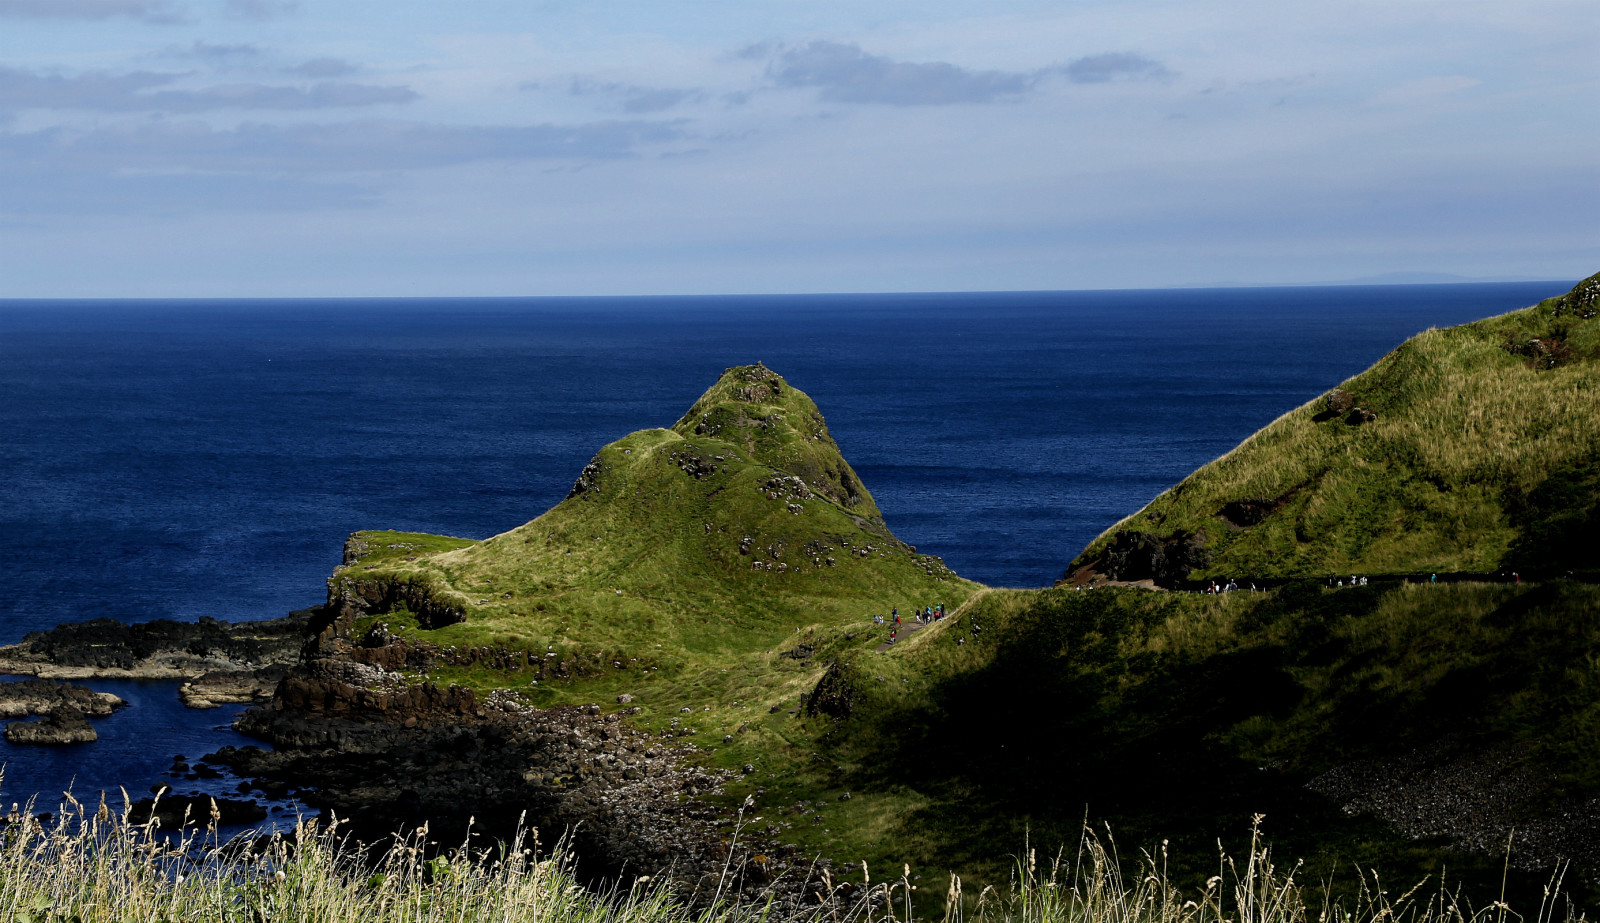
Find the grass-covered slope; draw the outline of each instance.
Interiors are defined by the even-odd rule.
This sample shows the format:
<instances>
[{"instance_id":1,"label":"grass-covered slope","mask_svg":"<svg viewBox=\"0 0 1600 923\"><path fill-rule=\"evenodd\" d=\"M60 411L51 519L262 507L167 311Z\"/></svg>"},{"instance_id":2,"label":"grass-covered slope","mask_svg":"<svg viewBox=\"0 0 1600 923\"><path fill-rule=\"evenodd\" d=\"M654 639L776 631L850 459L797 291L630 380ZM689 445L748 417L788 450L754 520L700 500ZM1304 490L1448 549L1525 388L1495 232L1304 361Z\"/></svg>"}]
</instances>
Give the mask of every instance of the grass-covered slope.
<instances>
[{"instance_id":1,"label":"grass-covered slope","mask_svg":"<svg viewBox=\"0 0 1600 923\"><path fill-rule=\"evenodd\" d=\"M1182 568L1192 579L1518 570L1551 573L1600 569L1600 345L1600 279L1599 274L1580 283L1568 294L1506 315L1417 335L1335 390L1281 417L1226 455L1200 469L1091 543L1068 569L1081 580L1094 573L1138 579L1151 569L1132 537L1143 532L1148 547L1164 541L1169 558L1177 547Z\"/></svg>"},{"instance_id":2,"label":"grass-covered slope","mask_svg":"<svg viewBox=\"0 0 1600 923\"><path fill-rule=\"evenodd\" d=\"M361 533L331 583L375 582L425 588L426 602L414 594L374 617L398 631L421 630L433 644L494 647L508 656L582 655L626 668L580 671L567 683L526 690L535 700L585 699L616 691L637 695L666 676L725 669L737 658L755 654L773 656L796 643L797 633L864 627L893 607L961 603L977 586L955 576L935 557L918 554L891 535L871 496L840 453L813 401L761 365L730 368L673 428L638 431L605 447L587 464L567 499L532 521L479 543L392 533ZM461 674L461 681L492 686L499 678Z\"/></svg>"},{"instance_id":3,"label":"grass-covered slope","mask_svg":"<svg viewBox=\"0 0 1600 923\"><path fill-rule=\"evenodd\" d=\"M916 863L936 862L978 878L1004 875L993 854L1028 837L1044 852L1073 843L1082 822L1109 823L1130 852L1170 841L1173 873L1197 882L1211 874L1217 838L1234 848L1258 812L1277 848L1307 859L1306 879L1319 880L1353 864L1380 868L1392 884L1443 874L1480 900L1494 896L1513 829L1512 864L1534 895L1559 857L1575 862L1571 883L1600 878L1600 681L1591 660L1600 638L1600 590L1560 579L1544 584L1408 584L1331 589L1309 580L1263 592L1216 595L1117 588L990 592L957 625L970 643L956 646L953 635L919 637L890 657L858 662L862 680L855 716L817 729L823 778L856 798L825 810L835 830L876 820L878 835ZM969 623L985 628L974 643Z\"/></svg>"}]
</instances>

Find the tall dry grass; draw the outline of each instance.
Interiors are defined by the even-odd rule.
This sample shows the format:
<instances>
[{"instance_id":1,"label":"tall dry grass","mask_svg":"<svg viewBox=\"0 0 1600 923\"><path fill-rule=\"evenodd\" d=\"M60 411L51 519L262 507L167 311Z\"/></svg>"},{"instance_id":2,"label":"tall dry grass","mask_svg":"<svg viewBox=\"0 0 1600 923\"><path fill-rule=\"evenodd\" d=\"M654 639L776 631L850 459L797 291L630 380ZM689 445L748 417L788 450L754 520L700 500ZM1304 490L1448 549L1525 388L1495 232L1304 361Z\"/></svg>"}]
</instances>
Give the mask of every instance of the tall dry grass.
<instances>
[{"instance_id":1,"label":"tall dry grass","mask_svg":"<svg viewBox=\"0 0 1600 923\"><path fill-rule=\"evenodd\" d=\"M273 923L726 923L764 923L785 918L824 923L910 923L915 920L973 923L1313 923L1296 869L1281 869L1257 834L1242 865L1219 853L1218 871L1197 894L1181 891L1167 875L1165 846L1125 868L1110 837L1086 832L1075 855L1058 857L1042 869L1030 850L1008 885L967 894L954 874L943 897L919 894L909 866L898 879L874 883L864 867L865 882L837 884L824 872L824 886L805 907L785 906L768 895L737 899L719 894L706 907L689 908L659 879L600 891L579 884L571 855L562 847L543 857L530 846L438 852L426 849L426 830L376 856L340 837L337 823L302 822L289 834L221 842L214 816L171 835L108 810L104 800L92 811L68 796L60 818L46 825L15 807L0 838L0 919L8 923ZM1527 919L1497 900L1475 909L1436 883L1419 885L1394 898L1375 876L1363 876L1359 898L1348 906L1323 902L1315 923L1505 923ZM1562 900L1557 879L1532 918L1535 923L1585 923L1585 918Z\"/></svg>"}]
</instances>

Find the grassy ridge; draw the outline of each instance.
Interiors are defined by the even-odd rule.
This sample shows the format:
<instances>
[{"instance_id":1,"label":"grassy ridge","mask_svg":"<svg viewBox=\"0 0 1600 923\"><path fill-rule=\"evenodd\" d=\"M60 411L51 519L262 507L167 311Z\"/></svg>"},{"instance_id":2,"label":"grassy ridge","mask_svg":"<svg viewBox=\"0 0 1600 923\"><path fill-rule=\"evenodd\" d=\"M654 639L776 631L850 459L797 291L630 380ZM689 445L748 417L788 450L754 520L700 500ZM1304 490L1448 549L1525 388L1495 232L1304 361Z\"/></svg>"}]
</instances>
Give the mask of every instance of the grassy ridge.
<instances>
[{"instance_id":1,"label":"grassy ridge","mask_svg":"<svg viewBox=\"0 0 1600 923\"><path fill-rule=\"evenodd\" d=\"M1600 517L1595 508L1600 485L1600 322L1595 319L1600 277L1595 275L1566 295L1517 312L1457 327L1424 331L1342 385L1332 398L1320 398L1286 414L1224 456L1200 469L1091 543L1073 563L1074 568L1094 563L1120 531L1204 532L1211 562L1189 575L1200 580L1230 576L1281 577L1360 573L1487 572L1509 569L1553 571L1600 569ZM1228 504L1251 504L1262 520L1226 515ZM1351 423L1357 408L1375 413L1375 421Z\"/></svg>"}]
</instances>

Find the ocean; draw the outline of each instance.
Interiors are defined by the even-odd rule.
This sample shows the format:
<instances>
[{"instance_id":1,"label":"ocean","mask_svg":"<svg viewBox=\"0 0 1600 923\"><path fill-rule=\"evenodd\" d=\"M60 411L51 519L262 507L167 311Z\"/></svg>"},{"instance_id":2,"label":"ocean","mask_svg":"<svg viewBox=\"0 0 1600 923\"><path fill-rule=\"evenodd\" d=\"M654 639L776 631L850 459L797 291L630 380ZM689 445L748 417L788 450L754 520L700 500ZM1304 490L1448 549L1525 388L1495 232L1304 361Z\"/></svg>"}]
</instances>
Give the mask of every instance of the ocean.
<instances>
[{"instance_id":1,"label":"ocean","mask_svg":"<svg viewBox=\"0 0 1600 923\"><path fill-rule=\"evenodd\" d=\"M146 301L0 301L0 644L63 622L108 616L129 621L269 618L319 603L348 532L373 527L484 538L528 521L559 501L597 448L636 429L672 425L727 366L762 361L811 396L897 535L966 576L996 586L1048 586L1091 538L1276 417L1338 384L1414 333L1508 311L1568 290L1570 282L1078 292L620 298ZM237 709L194 713L177 705L174 683L90 683L135 703L97 725L102 741L47 751L0 743L0 799L53 801L63 789L144 792L179 753L192 758L243 738L226 727Z\"/></svg>"}]
</instances>

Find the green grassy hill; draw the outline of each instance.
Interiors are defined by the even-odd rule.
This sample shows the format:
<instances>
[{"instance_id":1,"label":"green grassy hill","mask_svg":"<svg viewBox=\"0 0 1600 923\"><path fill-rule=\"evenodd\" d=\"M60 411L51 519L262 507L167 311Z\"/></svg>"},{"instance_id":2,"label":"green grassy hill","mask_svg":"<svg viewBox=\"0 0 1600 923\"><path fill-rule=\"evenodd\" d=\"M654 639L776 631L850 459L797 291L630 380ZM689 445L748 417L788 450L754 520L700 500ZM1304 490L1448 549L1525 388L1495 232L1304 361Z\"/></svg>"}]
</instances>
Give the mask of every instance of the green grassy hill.
<instances>
[{"instance_id":1,"label":"green grassy hill","mask_svg":"<svg viewBox=\"0 0 1600 923\"><path fill-rule=\"evenodd\" d=\"M426 603L368 615L360 629L381 621L392 631L421 630L432 644L496 648L500 659L554 656L578 665L572 682L538 687L519 681L523 694L541 703L583 700L626 692L647 706L728 690L719 671L767 671L781 653L821 634L849 631L863 645L879 644L888 632L870 620L915 605L958 606L978 588L950 572L937 557L919 554L892 536L870 494L837 449L814 402L761 365L730 368L673 428L638 431L603 448L584 469L568 498L533 521L481 542L391 533L358 533L331 587L383 584L425 588ZM499 682L492 672L463 667L438 677L483 686ZM680 684L662 703L654 693L670 678Z\"/></svg>"},{"instance_id":2,"label":"green grassy hill","mask_svg":"<svg viewBox=\"0 0 1600 923\"><path fill-rule=\"evenodd\" d=\"M1198 470L1092 542L1069 567L1068 579L1156 577L1162 583L1191 579L1500 571L1551 573L1600 570L1600 333L1599 274L1580 283L1569 294L1499 317L1419 334L1338 388L1284 415L1224 456Z\"/></svg>"},{"instance_id":3,"label":"green grassy hill","mask_svg":"<svg viewBox=\"0 0 1600 923\"><path fill-rule=\"evenodd\" d=\"M357 533L330 583L331 599L352 601L342 630L354 643L375 628L454 651L420 681L512 690L536 704L630 701L636 726L698 735L706 764L737 771L722 797L730 807L754 796L750 822L768 835L847 865L966 876L970 892L1005 880L1025 842L1047 851L1078 843L1082 823L1108 823L1132 854L1169 840L1173 880L1198 886L1215 872L1216 842L1243 852L1256 813L1282 852L1307 857L1309 880L1358 864L1408 885L1427 873L1467 882L1481 905L1497 894L1507 830L1521 830L1511 881L1535 902L1553 856L1574 857L1590 878L1600 873L1600 755L1599 590L1577 582L1401 584L1330 590L1314 579L1224 597L1126 587L995 590L963 580L894 538L809 399L760 365L731 368L674 427L634 433L602 449L563 502L535 520L482 542L396 533ZM1567 297L1487 321L1419 335L1339 390L1285 416L1094 542L1075 563L1081 578L1104 563L1118 533L1146 533L1146 549L1206 533L1169 556L1195 573L1293 577L1337 572L1583 570L1594 567L1600 416L1596 411L1600 280L1590 278ZM887 647L873 615L941 602L954 614Z\"/></svg>"}]
</instances>

